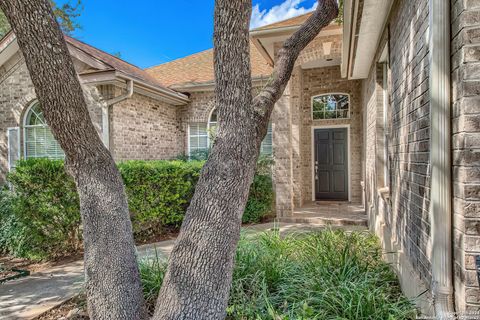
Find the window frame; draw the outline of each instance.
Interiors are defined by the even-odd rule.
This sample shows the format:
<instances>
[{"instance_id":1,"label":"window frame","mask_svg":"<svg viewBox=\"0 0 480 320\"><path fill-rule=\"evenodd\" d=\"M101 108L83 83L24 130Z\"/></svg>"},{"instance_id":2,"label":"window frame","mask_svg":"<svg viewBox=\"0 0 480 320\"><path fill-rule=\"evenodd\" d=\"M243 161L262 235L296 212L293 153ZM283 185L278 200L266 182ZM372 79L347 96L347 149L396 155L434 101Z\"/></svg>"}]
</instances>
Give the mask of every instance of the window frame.
<instances>
[{"instance_id":1,"label":"window frame","mask_svg":"<svg viewBox=\"0 0 480 320\"><path fill-rule=\"evenodd\" d=\"M217 115L217 121L211 121L212 116L216 110L215 106L209 113L206 125L207 145L206 152L212 147L211 128L218 125L218 112ZM193 125L205 124L202 122L189 122L187 125L187 147L188 157L191 157L192 153L191 143L190 141L191 137L191 132L190 127ZM272 138L271 149L272 153L264 153L263 151L264 149L263 142L262 140L262 145L260 151L261 155L266 155L273 156L273 126L272 122L269 122L269 126L268 131L266 137L270 133ZM195 135L198 137L203 137L203 135Z\"/></svg>"},{"instance_id":2,"label":"window frame","mask_svg":"<svg viewBox=\"0 0 480 320\"><path fill-rule=\"evenodd\" d=\"M207 126L207 151L210 147L211 148L212 139L211 138L211 128L213 124L216 128L218 125L218 111L217 114L217 120L215 121L211 121L212 115L213 117L214 112L216 112L216 107L214 107L210 112L208 117Z\"/></svg>"},{"instance_id":3,"label":"window frame","mask_svg":"<svg viewBox=\"0 0 480 320\"><path fill-rule=\"evenodd\" d=\"M205 124L201 122L190 122L192 123L188 123L187 130L187 135L188 153L188 157L191 157L192 153L191 136L192 138L191 131L191 126L194 125L199 126L197 125ZM207 139L207 146L206 150L208 151L209 144L208 124L206 133ZM202 135L195 135L196 138L205 137ZM195 148L196 150L200 150L199 148Z\"/></svg>"},{"instance_id":4,"label":"window frame","mask_svg":"<svg viewBox=\"0 0 480 320\"><path fill-rule=\"evenodd\" d=\"M22 125L23 145L23 157L24 159L35 158L43 158L41 157L37 157L27 156L27 129L32 128L45 128L51 130L45 120L43 124L32 125L28 124L29 119L30 121L32 109L41 103L37 100L33 100L25 110L23 117ZM48 157L47 155L47 158L52 159L62 159L66 158L64 152L62 157ZM59 146L63 153L63 151L60 145ZM57 144L59 143L55 140ZM43 115L43 111L42 109L42 113Z\"/></svg>"},{"instance_id":5,"label":"window frame","mask_svg":"<svg viewBox=\"0 0 480 320\"><path fill-rule=\"evenodd\" d=\"M347 93L343 92L327 92L329 93L324 93L318 94L311 96L310 107L310 116L313 122L314 121L326 121L345 120L349 120L351 117L350 113L351 109L351 95ZM315 119L314 116L314 111L313 107L314 101L317 98L327 96L332 96L335 95L340 95L347 96L348 98L348 107L347 111L348 117L339 118L319 119Z\"/></svg>"},{"instance_id":6,"label":"window frame","mask_svg":"<svg viewBox=\"0 0 480 320\"><path fill-rule=\"evenodd\" d=\"M12 163L12 151L10 147L12 145L11 140L12 142L12 133L10 132L14 131L17 137L17 151L16 155L17 161L22 158L21 157L21 131L20 127L8 127L7 130L7 150L8 170L11 171L16 167L15 163Z\"/></svg>"}]
</instances>

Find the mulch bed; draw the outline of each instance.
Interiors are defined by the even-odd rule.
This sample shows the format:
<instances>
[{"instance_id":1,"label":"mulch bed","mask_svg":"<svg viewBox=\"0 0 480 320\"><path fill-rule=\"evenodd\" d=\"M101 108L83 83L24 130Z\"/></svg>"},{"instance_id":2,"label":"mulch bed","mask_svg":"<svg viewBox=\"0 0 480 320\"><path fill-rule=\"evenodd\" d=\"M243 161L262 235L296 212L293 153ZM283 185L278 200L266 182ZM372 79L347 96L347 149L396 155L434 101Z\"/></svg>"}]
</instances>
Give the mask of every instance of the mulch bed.
<instances>
[{"instance_id":1,"label":"mulch bed","mask_svg":"<svg viewBox=\"0 0 480 320\"><path fill-rule=\"evenodd\" d=\"M4 267L0 265L0 284L4 282L20 278L21 277L27 276L31 273L30 272L26 270L16 269L12 269L4 268Z\"/></svg>"},{"instance_id":2,"label":"mulch bed","mask_svg":"<svg viewBox=\"0 0 480 320\"><path fill-rule=\"evenodd\" d=\"M30 273L39 272L63 265L83 259L83 252L78 252L72 255L60 257L49 261L39 262L32 261L27 259L17 258L5 255L4 256L0 255L0 279L4 278L3 277L2 271L16 269L29 271ZM148 238L137 241L137 245L149 244L167 240L175 239L178 235L178 228L163 228L161 234L152 236Z\"/></svg>"},{"instance_id":3,"label":"mulch bed","mask_svg":"<svg viewBox=\"0 0 480 320\"><path fill-rule=\"evenodd\" d=\"M17 269L24 270L31 272L38 272L53 268L54 267L63 265L72 262L77 261L83 258L83 253L78 253L70 256L62 257L53 260L44 262L35 262L27 259L17 258L9 256L0 256L0 268L7 270Z\"/></svg>"},{"instance_id":4,"label":"mulch bed","mask_svg":"<svg viewBox=\"0 0 480 320\"><path fill-rule=\"evenodd\" d=\"M90 319L86 311L86 300L85 295L81 294L50 310L33 319L36 320L85 320Z\"/></svg>"}]
</instances>

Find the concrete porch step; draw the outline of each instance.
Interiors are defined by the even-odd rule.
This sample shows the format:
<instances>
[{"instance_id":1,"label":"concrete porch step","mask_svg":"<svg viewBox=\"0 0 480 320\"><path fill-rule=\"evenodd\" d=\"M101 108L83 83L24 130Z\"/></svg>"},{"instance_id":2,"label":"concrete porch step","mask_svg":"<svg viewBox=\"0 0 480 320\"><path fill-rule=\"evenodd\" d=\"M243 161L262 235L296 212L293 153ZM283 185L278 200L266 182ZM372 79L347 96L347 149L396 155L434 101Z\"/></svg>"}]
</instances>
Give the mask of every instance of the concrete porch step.
<instances>
[{"instance_id":1,"label":"concrete porch step","mask_svg":"<svg viewBox=\"0 0 480 320\"><path fill-rule=\"evenodd\" d=\"M298 223L310 225L322 225L326 226L330 225L333 226L361 226L368 227L368 221L366 216L363 218L358 217L346 218L324 217L309 217L293 216L291 217L285 217L279 218L279 222L290 223Z\"/></svg>"},{"instance_id":2,"label":"concrete porch step","mask_svg":"<svg viewBox=\"0 0 480 320\"><path fill-rule=\"evenodd\" d=\"M282 217L278 218L280 222L291 223L300 223L310 225L328 226L327 225L336 227L349 226L357 226L368 227L368 219L364 209L360 204L354 204L346 202L314 202L295 209L292 216Z\"/></svg>"}]
</instances>

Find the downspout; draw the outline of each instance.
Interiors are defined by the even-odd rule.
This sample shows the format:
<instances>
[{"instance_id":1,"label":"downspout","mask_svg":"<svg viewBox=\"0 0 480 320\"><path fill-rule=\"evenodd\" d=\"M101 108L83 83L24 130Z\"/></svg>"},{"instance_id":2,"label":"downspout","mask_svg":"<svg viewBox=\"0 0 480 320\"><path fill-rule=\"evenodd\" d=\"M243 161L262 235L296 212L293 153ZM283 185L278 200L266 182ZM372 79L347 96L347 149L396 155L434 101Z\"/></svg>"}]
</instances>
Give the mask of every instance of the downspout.
<instances>
[{"instance_id":1,"label":"downspout","mask_svg":"<svg viewBox=\"0 0 480 320\"><path fill-rule=\"evenodd\" d=\"M451 175L451 81L450 52L450 1L440 0L429 0L429 22L430 27L429 44L430 73L429 77L430 91L430 134L431 142L430 151L431 183L430 206L429 211L431 220L432 232L432 287L436 319L452 319L455 310L454 305L453 285L452 236L452 198Z\"/></svg>"},{"instance_id":2,"label":"downspout","mask_svg":"<svg viewBox=\"0 0 480 320\"><path fill-rule=\"evenodd\" d=\"M132 79L127 79L127 92L124 94L106 101L106 105L102 106L102 139L107 149L110 149L110 130L109 111L111 106L125 100L130 98L133 96L134 88L134 83Z\"/></svg>"}]
</instances>

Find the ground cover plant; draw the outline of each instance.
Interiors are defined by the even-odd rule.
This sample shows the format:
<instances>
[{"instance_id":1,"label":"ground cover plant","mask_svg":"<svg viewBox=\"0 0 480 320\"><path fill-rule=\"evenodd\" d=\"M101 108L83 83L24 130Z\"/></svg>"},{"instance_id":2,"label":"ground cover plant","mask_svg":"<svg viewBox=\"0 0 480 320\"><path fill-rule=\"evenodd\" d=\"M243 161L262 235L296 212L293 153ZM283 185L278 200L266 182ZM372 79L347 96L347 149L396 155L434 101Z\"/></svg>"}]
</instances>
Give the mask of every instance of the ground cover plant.
<instances>
[{"instance_id":1,"label":"ground cover plant","mask_svg":"<svg viewBox=\"0 0 480 320\"><path fill-rule=\"evenodd\" d=\"M258 320L262 319L281 320L331 319L380 320L388 320L415 319L415 310L412 303L402 295L397 279L389 265L382 260L378 239L372 234L365 232L347 232L339 230L327 230L319 232L282 236L275 230L255 236L243 235L236 254L236 262L230 296L227 319L244 320ZM145 298L152 311L165 273L166 264L157 258L140 261L140 269Z\"/></svg>"}]
</instances>

